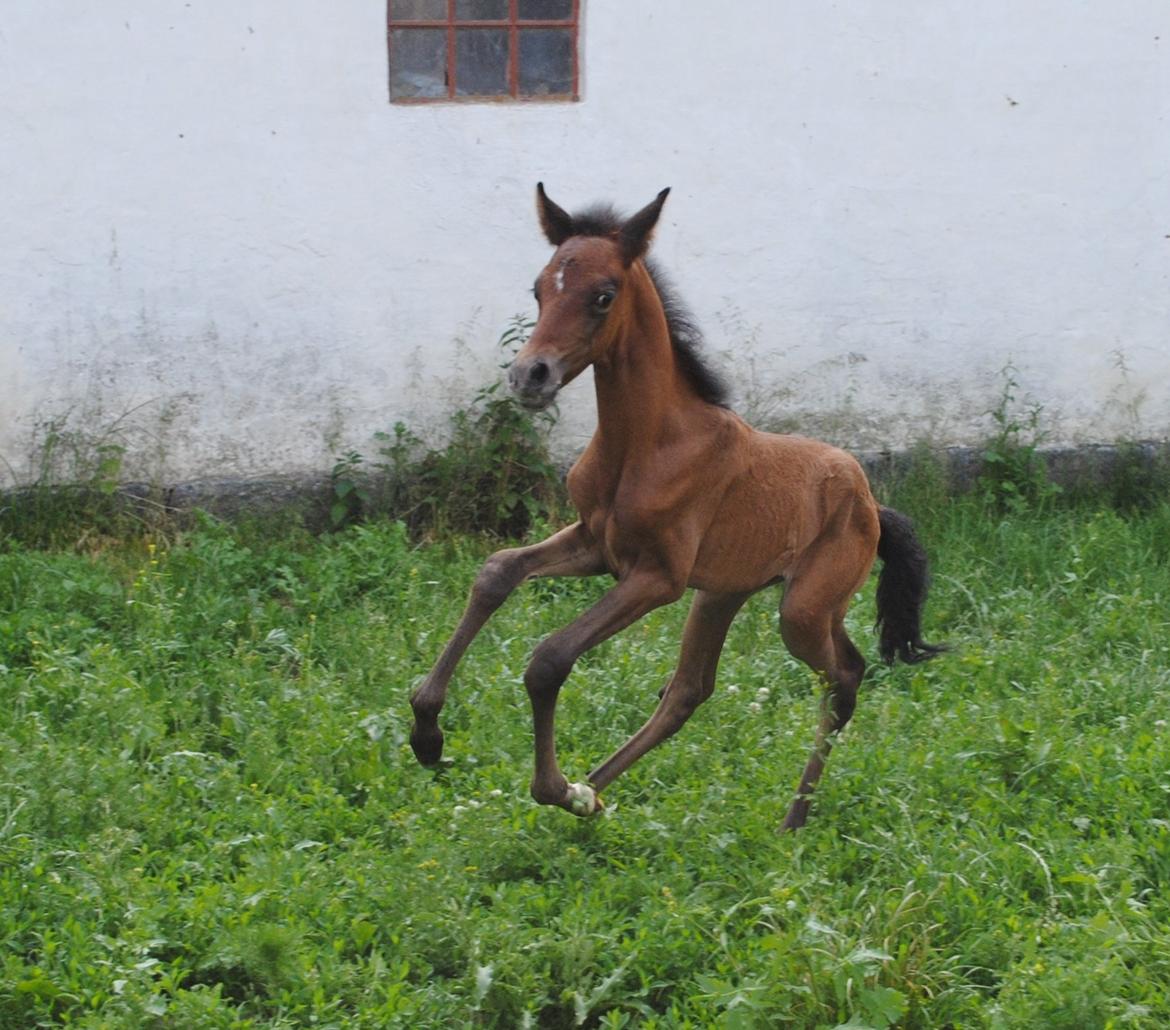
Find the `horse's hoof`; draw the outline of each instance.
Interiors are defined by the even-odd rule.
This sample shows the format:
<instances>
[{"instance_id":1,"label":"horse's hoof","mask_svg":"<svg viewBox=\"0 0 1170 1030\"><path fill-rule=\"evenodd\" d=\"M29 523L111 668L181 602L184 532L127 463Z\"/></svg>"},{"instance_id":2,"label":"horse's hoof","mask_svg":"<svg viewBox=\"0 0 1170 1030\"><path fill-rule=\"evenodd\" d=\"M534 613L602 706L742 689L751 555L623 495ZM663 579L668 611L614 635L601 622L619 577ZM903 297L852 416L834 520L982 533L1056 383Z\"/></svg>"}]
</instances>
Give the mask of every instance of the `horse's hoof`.
<instances>
[{"instance_id":1,"label":"horse's hoof","mask_svg":"<svg viewBox=\"0 0 1170 1030\"><path fill-rule=\"evenodd\" d=\"M604 809L603 803L591 786L581 783L571 783L568 788L567 798L571 812L580 817L588 817Z\"/></svg>"},{"instance_id":2,"label":"horse's hoof","mask_svg":"<svg viewBox=\"0 0 1170 1030\"><path fill-rule=\"evenodd\" d=\"M441 731L437 726L430 730L424 730L416 725L412 730L410 740L411 746L419 763L425 766L432 766L438 764L442 756L444 739Z\"/></svg>"}]
</instances>

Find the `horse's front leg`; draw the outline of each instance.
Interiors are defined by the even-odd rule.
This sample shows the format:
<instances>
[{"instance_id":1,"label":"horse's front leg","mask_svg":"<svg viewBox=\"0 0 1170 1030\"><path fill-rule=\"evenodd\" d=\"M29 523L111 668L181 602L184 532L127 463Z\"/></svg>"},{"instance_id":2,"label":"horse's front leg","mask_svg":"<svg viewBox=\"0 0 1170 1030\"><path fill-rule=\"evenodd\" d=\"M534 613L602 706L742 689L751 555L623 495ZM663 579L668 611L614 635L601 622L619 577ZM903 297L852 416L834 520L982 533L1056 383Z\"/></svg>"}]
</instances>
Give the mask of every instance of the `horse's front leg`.
<instances>
[{"instance_id":1,"label":"horse's front leg","mask_svg":"<svg viewBox=\"0 0 1170 1030\"><path fill-rule=\"evenodd\" d=\"M696 591L684 631L677 671L662 692L656 710L633 736L590 774L588 783L597 791L601 791L646 753L679 730L703 701L710 697L714 689L719 658L731 623L751 592L724 594Z\"/></svg>"},{"instance_id":2,"label":"horse's front leg","mask_svg":"<svg viewBox=\"0 0 1170 1030\"><path fill-rule=\"evenodd\" d=\"M659 572L640 572L636 570L620 580L595 606L538 646L525 673L525 683L533 711L535 746L535 766L531 794L539 803L557 805L583 817L601 808L594 789L587 784L568 782L559 768L556 755L554 728L555 707L560 688L580 655L607 639L653 609L676 600L683 592L683 584Z\"/></svg>"},{"instance_id":3,"label":"horse's front leg","mask_svg":"<svg viewBox=\"0 0 1170 1030\"><path fill-rule=\"evenodd\" d=\"M535 577L596 575L606 571L600 551L579 521L537 545L499 551L488 558L474 582L468 604L457 628L431 671L413 692L410 701L414 715L411 744L417 758L424 766L438 762L442 754L443 736L438 724L438 716L445 702L449 681L462 655L491 615L524 580Z\"/></svg>"}]
</instances>

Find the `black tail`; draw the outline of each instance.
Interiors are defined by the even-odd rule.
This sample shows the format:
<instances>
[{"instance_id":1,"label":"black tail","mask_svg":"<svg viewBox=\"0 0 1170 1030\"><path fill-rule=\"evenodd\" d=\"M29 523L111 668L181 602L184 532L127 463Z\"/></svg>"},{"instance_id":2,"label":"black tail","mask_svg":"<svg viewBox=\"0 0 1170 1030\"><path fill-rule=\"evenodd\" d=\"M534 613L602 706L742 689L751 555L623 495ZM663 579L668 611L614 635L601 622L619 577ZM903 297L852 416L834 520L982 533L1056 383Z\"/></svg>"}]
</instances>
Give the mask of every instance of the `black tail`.
<instances>
[{"instance_id":1,"label":"black tail","mask_svg":"<svg viewBox=\"0 0 1170 1030\"><path fill-rule=\"evenodd\" d=\"M929 585L928 558L908 517L890 508L882 507L879 512L880 532L877 553L883 564L878 581L876 595L880 655L889 664L899 659L908 663L916 663L932 658L946 647L922 642L920 621Z\"/></svg>"}]
</instances>

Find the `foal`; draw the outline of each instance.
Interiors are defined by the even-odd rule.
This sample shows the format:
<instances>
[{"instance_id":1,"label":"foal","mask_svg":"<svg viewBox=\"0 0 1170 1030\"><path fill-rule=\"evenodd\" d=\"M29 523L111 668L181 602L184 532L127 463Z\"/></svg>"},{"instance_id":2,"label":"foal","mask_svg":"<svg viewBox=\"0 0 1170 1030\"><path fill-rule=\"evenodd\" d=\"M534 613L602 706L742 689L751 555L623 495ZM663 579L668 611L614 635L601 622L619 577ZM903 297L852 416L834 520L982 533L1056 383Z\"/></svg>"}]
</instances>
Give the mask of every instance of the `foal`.
<instances>
[{"instance_id":1,"label":"foal","mask_svg":"<svg viewBox=\"0 0 1170 1030\"><path fill-rule=\"evenodd\" d=\"M592 608L537 646L524 677L533 712L535 739L534 799L585 816L602 808L598 794L650 749L675 733L713 690L719 655L732 620L747 598L767 585L784 583L780 633L789 651L816 671L827 685L815 745L783 824L789 830L803 825L834 736L850 720L865 663L842 625L849 601L868 576L876 555L884 560L876 594L882 658L917 662L940 650L921 641L919 624L927 583L926 557L906 517L878 505L855 458L823 442L755 431L724 406L723 385L699 358L697 334L643 257L669 190L627 220L604 208L571 217L537 186L540 225L556 252L535 282L540 315L532 335L511 366L509 381L521 405L536 411L549 405L562 387L592 365L599 422L592 440L569 474L567 486L580 520L539 544L493 553L476 578L464 616L435 666L413 693L412 748L423 765L438 762L444 741L437 721L454 667L485 622L521 582L534 577L611 575L617 582ZM559 690L579 656L659 606L676 601L688 587L695 589L678 666L648 721L582 783L569 783L558 766L554 740L554 712Z\"/></svg>"}]
</instances>

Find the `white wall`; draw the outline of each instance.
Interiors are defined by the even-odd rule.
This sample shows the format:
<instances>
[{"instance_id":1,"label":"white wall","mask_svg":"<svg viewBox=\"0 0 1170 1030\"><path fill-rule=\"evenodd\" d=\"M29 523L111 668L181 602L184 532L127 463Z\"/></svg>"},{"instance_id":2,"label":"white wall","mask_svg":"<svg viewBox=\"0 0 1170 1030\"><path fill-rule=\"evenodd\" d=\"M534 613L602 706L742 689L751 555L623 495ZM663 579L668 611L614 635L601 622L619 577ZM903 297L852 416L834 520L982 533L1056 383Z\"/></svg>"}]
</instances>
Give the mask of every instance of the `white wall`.
<instances>
[{"instance_id":1,"label":"white wall","mask_svg":"<svg viewBox=\"0 0 1170 1030\"><path fill-rule=\"evenodd\" d=\"M538 178L569 209L600 197L631 210L673 185L656 250L732 371L745 407L857 446L898 445L927 434L940 442L973 442L983 434L1008 361L1061 440L1170 434L1170 5L1163 0L905 0L899 3L744 0L729 7L691 0L585 0L581 104L392 106L388 103L383 0L8 0L0 33L0 455L23 477L38 425L57 418L93 437L117 424L133 453L128 473L171 479L325 469L343 448L373 451L369 436L402 417L420 425L466 400L495 366L495 342L511 314L533 309L527 288L548 254L532 215L532 189ZM565 448L588 433L592 394L584 382L567 391Z\"/></svg>"}]
</instances>

